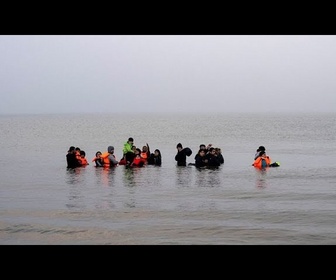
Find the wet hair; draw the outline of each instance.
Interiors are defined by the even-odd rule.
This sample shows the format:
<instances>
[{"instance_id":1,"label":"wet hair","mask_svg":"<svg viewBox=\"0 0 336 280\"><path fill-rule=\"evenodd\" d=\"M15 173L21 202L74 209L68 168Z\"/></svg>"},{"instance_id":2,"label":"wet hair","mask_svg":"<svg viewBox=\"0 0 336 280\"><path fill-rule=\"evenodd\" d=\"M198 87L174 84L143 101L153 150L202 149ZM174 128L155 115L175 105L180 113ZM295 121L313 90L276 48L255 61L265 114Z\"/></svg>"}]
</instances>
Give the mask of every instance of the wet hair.
<instances>
[{"instance_id":1,"label":"wet hair","mask_svg":"<svg viewBox=\"0 0 336 280\"><path fill-rule=\"evenodd\" d=\"M68 152L75 151L75 147L73 146L71 146L68 151Z\"/></svg>"},{"instance_id":2,"label":"wet hair","mask_svg":"<svg viewBox=\"0 0 336 280\"><path fill-rule=\"evenodd\" d=\"M259 149L258 147L257 152L264 151L266 150L264 146L259 146Z\"/></svg>"}]
</instances>

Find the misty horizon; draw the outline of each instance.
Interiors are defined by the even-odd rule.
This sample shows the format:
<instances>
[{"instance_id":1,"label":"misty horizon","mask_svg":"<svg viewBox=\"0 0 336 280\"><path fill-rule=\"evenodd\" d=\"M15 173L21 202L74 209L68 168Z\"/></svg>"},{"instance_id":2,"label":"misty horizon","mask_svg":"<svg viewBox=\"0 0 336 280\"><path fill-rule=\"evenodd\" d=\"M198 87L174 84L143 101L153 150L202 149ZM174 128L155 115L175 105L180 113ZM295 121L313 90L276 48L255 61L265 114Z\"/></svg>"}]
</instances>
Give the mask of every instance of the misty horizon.
<instances>
[{"instance_id":1,"label":"misty horizon","mask_svg":"<svg viewBox=\"0 0 336 280\"><path fill-rule=\"evenodd\" d=\"M15 114L129 113L281 113L303 113L336 112L336 36L330 35L0 35L0 78L1 92L0 115Z\"/></svg>"}]
</instances>

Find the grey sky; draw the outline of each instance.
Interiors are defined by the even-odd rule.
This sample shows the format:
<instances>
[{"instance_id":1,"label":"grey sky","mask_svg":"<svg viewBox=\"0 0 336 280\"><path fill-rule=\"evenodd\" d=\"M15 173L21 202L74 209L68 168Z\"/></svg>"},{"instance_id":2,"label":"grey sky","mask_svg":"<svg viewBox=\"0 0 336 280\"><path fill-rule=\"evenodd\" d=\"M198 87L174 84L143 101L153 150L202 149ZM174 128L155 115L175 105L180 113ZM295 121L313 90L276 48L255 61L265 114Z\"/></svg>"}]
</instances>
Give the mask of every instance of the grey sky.
<instances>
[{"instance_id":1,"label":"grey sky","mask_svg":"<svg viewBox=\"0 0 336 280\"><path fill-rule=\"evenodd\" d=\"M122 113L133 112L204 112L336 112L336 36L332 35L191 35L110 35L103 36L93 35L84 36L80 35L23 35L13 36L1 35L0 40L0 114L64 113L118 112Z\"/></svg>"}]
</instances>

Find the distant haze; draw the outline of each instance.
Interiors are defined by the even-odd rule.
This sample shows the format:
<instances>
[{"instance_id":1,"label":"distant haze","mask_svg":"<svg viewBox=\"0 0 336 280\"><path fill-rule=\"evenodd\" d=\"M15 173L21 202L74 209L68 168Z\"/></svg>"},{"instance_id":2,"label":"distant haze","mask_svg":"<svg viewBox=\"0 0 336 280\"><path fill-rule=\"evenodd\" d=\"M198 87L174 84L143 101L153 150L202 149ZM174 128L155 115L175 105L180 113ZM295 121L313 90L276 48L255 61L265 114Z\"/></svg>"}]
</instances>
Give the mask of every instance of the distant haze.
<instances>
[{"instance_id":1,"label":"distant haze","mask_svg":"<svg viewBox=\"0 0 336 280\"><path fill-rule=\"evenodd\" d=\"M336 112L336 36L329 35L163 35L28 35L1 35L0 40L0 114L91 113L127 113L188 112L192 113L245 112Z\"/></svg>"}]
</instances>

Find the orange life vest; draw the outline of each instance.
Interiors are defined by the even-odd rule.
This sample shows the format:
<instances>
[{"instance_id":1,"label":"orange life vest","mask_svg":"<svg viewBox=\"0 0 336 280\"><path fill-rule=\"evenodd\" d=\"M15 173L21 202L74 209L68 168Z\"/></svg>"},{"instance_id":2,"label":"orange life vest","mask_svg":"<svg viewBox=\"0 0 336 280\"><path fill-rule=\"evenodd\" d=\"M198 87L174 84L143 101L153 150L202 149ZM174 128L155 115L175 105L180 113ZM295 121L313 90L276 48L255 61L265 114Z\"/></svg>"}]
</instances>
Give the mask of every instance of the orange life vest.
<instances>
[{"instance_id":1,"label":"orange life vest","mask_svg":"<svg viewBox=\"0 0 336 280\"><path fill-rule=\"evenodd\" d=\"M142 159L147 160L148 156L147 152L141 152L140 156L142 157L140 158L144 158Z\"/></svg>"},{"instance_id":2,"label":"orange life vest","mask_svg":"<svg viewBox=\"0 0 336 280\"><path fill-rule=\"evenodd\" d=\"M144 161L144 164L147 164L148 160L148 156L149 158L148 153L149 152L142 152L141 151L140 156Z\"/></svg>"},{"instance_id":3,"label":"orange life vest","mask_svg":"<svg viewBox=\"0 0 336 280\"><path fill-rule=\"evenodd\" d=\"M110 162L109 158L108 158L110 154L109 152L106 152L101 155L101 160L102 158L104 167L108 167L110 166ZM116 158L114 155L112 156L115 158Z\"/></svg>"},{"instance_id":4,"label":"orange life vest","mask_svg":"<svg viewBox=\"0 0 336 280\"><path fill-rule=\"evenodd\" d=\"M133 160L133 163L132 161L131 166L137 166L142 167L146 162L143 158L139 157L135 157Z\"/></svg>"},{"instance_id":5,"label":"orange life vest","mask_svg":"<svg viewBox=\"0 0 336 280\"><path fill-rule=\"evenodd\" d=\"M89 164L86 158L84 157L85 158L80 157L79 160L82 166L85 166Z\"/></svg>"},{"instance_id":6,"label":"orange life vest","mask_svg":"<svg viewBox=\"0 0 336 280\"><path fill-rule=\"evenodd\" d=\"M271 160L269 156L265 156L267 157L258 157L254 162L252 165L257 168L261 169L263 168L262 165L262 160L265 160L266 162L267 167L271 164Z\"/></svg>"},{"instance_id":7,"label":"orange life vest","mask_svg":"<svg viewBox=\"0 0 336 280\"><path fill-rule=\"evenodd\" d=\"M107 167L108 166L110 166L110 161L108 157L109 157L110 153L106 152L102 154L101 157L103 161L103 165Z\"/></svg>"}]
</instances>

